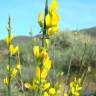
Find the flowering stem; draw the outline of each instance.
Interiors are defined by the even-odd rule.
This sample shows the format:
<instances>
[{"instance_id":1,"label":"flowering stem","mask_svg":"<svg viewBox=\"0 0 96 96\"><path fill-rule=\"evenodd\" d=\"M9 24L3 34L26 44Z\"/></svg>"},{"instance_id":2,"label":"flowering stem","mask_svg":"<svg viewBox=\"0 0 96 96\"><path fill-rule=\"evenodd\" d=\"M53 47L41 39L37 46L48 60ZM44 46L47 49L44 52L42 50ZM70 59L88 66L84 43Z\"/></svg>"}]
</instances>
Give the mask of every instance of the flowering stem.
<instances>
[{"instance_id":1,"label":"flowering stem","mask_svg":"<svg viewBox=\"0 0 96 96\"><path fill-rule=\"evenodd\" d=\"M8 62L9 66L8 79L8 96L11 96L11 73L10 75L11 67L11 55L9 50L11 42L9 42L8 47ZM10 23L11 19L9 15L8 28L8 36L9 40L11 36L11 27Z\"/></svg>"},{"instance_id":2,"label":"flowering stem","mask_svg":"<svg viewBox=\"0 0 96 96\"><path fill-rule=\"evenodd\" d=\"M45 10L44 23L43 31L42 38L42 46L44 49L45 45L45 40L46 36L45 38L46 34L46 27L45 18L48 12L48 0L46 0L45 6ZM37 95L42 96L42 93L40 89L41 83L41 76L42 64L40 66L40 79L39 90L38 88L39 94Z\"/></svg>"},{"instance_id":3,"label":"flowering stem","mask_svg":"<svg viewBox=\"0 0 96 96\"><path fill-rule=\"evenodd\" d=\"M44 26L42 39L42 47L45 47L45 43L44 42L46 34L46 27L45 18L48 13L48 0L46 0L45 7L45 11L44 22Z\"/></svg>"}]
</instances>

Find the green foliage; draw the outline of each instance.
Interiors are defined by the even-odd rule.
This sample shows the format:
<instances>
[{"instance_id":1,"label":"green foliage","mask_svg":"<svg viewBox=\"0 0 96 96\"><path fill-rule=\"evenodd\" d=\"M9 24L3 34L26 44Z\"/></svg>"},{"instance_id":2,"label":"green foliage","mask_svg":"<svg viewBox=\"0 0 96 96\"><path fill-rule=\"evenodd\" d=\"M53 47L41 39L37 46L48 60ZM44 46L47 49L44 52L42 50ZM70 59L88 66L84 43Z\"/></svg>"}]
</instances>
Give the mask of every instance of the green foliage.
<instances>
[{"instance_id":1,"label":"green foliage","mask_svg":"<svg viewBox=\"0 0 96 96\"><path fill-rule=\"evenodd\" d=\"M96 54L96 44L95 42L96 40L87 35L83 35L80 33L79 32L77 36L74 36L75 33L69 33L65 32L67 33L62 33L56 34L53 38L52 36L51 44L49 44L53 46L52 47L50 51L50 55L52 55L52 50L54 50L54 57L52 56L55 60L54 61L56 65L65 65L63 66L67 65L68 66L71 61L72 65L74 65L78 67L82 64L81 63L85 66L87 66L87 65L92 67L96 66L96 58L95 60ZM55 42L57 43L54 43Z\"/></svg>"}]
</instances>

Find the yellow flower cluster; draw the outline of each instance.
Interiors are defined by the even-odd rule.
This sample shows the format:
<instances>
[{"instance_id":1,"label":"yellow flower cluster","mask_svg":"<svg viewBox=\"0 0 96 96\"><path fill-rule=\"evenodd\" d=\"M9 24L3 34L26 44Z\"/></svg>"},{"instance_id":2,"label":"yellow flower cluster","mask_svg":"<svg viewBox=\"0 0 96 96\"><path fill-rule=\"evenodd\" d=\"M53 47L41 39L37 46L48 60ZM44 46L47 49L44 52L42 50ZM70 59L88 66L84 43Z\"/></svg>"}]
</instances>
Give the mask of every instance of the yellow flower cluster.
<instances>
[{"instance_id":1,"label":"yellow flower cluster","mask_svg":"<svg viewBox=\"0 0 96 96\"><path fill-rule=\"evenodd\" d=\"M31 82L33 83L25 83L25 88L29 89L34 90L38 89L40 87L39 91L40 90L42 90L41 93L42 91L42 95L40 96L55 96L56 92L57 94L55 87L48 82L47 83L47 78L46 80L49 70L51 69L52 63L52 62L48 55L47 49L49 45L49 39L47 39L46 36L42 42L44 43L44 46L42 48L39 46L34 46L33 49L33 53L36 58L38 65L36 67L35 76L36 78ZM42 35L46 35L50 35L49 36L54 34L54 33L58 32L58 25L59 17L57 13L57 7L58 9L57 2L56 0L52 0L52 1L49 7L48 12L43 19L43 15L42 12L39 13L38 18L38 22L41 28L43 29L43 30L41 31L43 32L45 25L46 25L46 32L47 33Z\"/></svg>"},{"instance_id":2,"label":"yellow flower cluster","mask_svg":"<svg viewBox=\"0 0 96 96\"><path fill-rule=\"evenodd\" d=\"M6 40L4 40L7 45L8 45L9 49L8 50L11 56L17 53L19 49L19 47L17 45L15 48L13 44L11 44L12 39L13 41L14 36L12 35L9 36L4 39ZM9 47L9 45L10 45L10 46Z\"/></svg>"},{"instance_id":3,"label":"yellow flower cluster","mask_svg":"<svg viewBox=\"0 0 96 96\"><path fill-rule=\"evenodd\" d=\"M47 50L44 48L41 49L41 51L39 46L34 46L33 49L33 53L36 58L41 59L42 59L48 55Z\"/></svg>"},{"instance_id":4,"label":"yellow flower cluster","mask_svg":"<svg viewBox=\"0 0 96 96\"><path fill-rule=\"evenodd\" d=\"M38 80L42 79L46 79L47 74L51 67L52 62L51 61L49 57L48 58L48 54L45 48L43 48L40 50L39 46L34 46L33 51L35 57L36 55L36 58L40 59L41 62L43 66L42 65L42 69L41 70L39 66L36 67L36 77ZM40 79L40 77L41 77L41 78Z\"/></svg>"},{"instance_id":5,"label":"yellow flower cluster","mask_svg":"<svg viewBox=\"0 0 96 96\"><path fill-rule=\"evenodd\" d=\"M52 35L57 32L58 32L59 28L58 27L59 17L57 13L58 6L57 5L57 0L52 0L52 1L49 7L48 13L45 17L44 19L46 20L43 20L43 15L40 11L38 18L38 22L40 26L43 26L44 25L44 21L45 21L47 32L46 34L50 36L51 35Z\"/></svg>"},{"instance_id":6,"label":"yellow flower cluster","mask_svg":"<svg viewBox=\"0 0 96 96\"><path fill-rule=\"evenodd\" d=\"M43 79L43 80L46 79L48 71L50 70L51 66L51 59L50 61L49 57L47 57L43 59L43 67L41 71L40 67L37 66L36 71L36 77L38 80Z\"/></svg>"},{"instance_id":7,"label":"yellow flower cluster","mask_svg":"<svg viewBox=\"0 0 96 96\"><path fill-rule=\"evenodd\" d=\"M6 43L8 47L8 51L10 54L10 56L14 55L19 51L19 47L18 46L14 47L13 43L12 45L11 42L13 39L14 38L13 35L11 35L5 38L5 43ZM19 69L20 71L21 66L20 68L20 64L18 64L17 63L16 68L12 68L11 66L7 65L7 69L10 75L10 79L14 78L14 76L15 78ZM8 81L9 77L5 77L3 80L4 85L8 85L9 83L9 79Z\"/></svg>"},{"instance_id":8,"label":"yellow flower cluster","mask_svg":"<svg viewBox=\"0 0 96 96\"><path fill-rule=\"evenodd\" d=\"M19 49L19 47L18 46L14 47L15 46L11 44L9 47L9 52L11 56L17 53Z\"/></svg>"},{"instance_id":9,"label":"yellow flower cluster","mask_svg":"<svg viewBox=\"0 0 96 96\"><path fill-rule=\"evenodd\" d=\"M44 81L41 85L40 88L42 91L42 96L55 96L56 92L56 90L53 86L52 88L50 82L48 82ZM25 83L25 88L32 90L32 89L35 90L38 88L38 83L39 85L38 80L37 82L34 78L32 85L31 83Z\"/></svg>"},{"instance_id":10,"label":"yellow flower cluster","mask_svg":"<svg viewBox=\"0 0 96 96\"><path fill-rule=\"evenodd\" d=\"M7 45L10 43L11 43L12 39L13 41L14 36L12 34L10 37L6 37L5 40L4 40Z\"/></svg>"},{"instance_id":11,"label":"yellow flower cluster","mask_svg":"<svg viewBox=\"0 0 96 96\"><path fill-rule=\"evenodd\" d=\"M16 78L17 73L20 69L21 68L19 63L18 65L17 63L16 68L10 68L10 77L11 75L10 79L14 78L15 76ZM8 85L9 83L8 77L6 77L3 79L3 83L4 85ZM9 71L9 66L7 66L7 70Z\"/></svg>"},{"instance_id":12,"label":"yellow flower cluster","mask_svg":"<svg viewBox=\"0 0 96 96\"><path fill-rule=\"evenodd\" d=\"M39 46L34 46L33 49L33 53L37 60L37 61L41 64L36 66L36 70L35 77L37 78L34 79L32 83L25 83L25 87L28 89L35 90L37 89L40 82L42 82L41 84L41 86L42 84L41 89L44 91L50 87L50 83L47 82L46 84L46 80L48 73L49 69L50 70L52 62L48 55L47 49L43 47L44 48L40 48ZM49 41L45 39L44 41L48 43L46 44L47 46ZM43 93L46 94L46 93L47 92Z\"/></svg>"},{"instance_id":13,"label":"yellow flower cluster","mask_svg":"<svg viewBox=\"0 0 96 96\"><path fill-rule=\"evenodd\" d=\"M75 96L80 96L80 90L82 89L81 84L81 79L80 78L78 79L75 78L74 81L70 82L71 94Z\"/></svg>"},{"instance_id":14,"label":"yellow flower cluster","mask_svg":"<svg viewBox=\"0 0 96 96\"><path fill-rule=\"evenodd\" d=\"M42 87L42 90L45 91L50 87L50 82L46 82Z\"/></svg>"},{"instance_id":15,"label":"yellow flower cluster","mask_svg":"<svg viewBox=\"0 0 96 96\"><path fill-rule=\"evenodd\" d=\"M43 92L42 96L55 96L56 92L55 88L51 87L50 84L51 83L46 83L46 88Z\"/></svg>"},{"instance_id":16,"label":"yellow flower cluster","mask_svg":"<svg viewBox=\"0 0 96 96\"><path fill-rule=\"evenodd\" d=\"M47 39L47 35L49 36L54 34L54 33L58 32L58 27L59 17L57 13L58 6L57 4L57 0L52 0L52 1L48 9L48 12L47 13L45 12L46 13L44 19L43 16L42 12L40 12L38 18L38 22L42 30L41 31L43 32L42 37L42 47L41 47L37 45L33 47L33 53L36 61L35 64L36 62L35 78L32 80L33 81L28 83L28 82L24 84L26 88L33 91L33 93L37 93L34 96L38 94L38 96L39 96L40 93L40 96L63 96L61 95L66 96L80 96L80 90L82 89L81 84L81 79L78 79L78 81L75 77L74 81L73 81L69 83L71 84L67 85L63 82L62 84L62 81L58 80L54 81L54 84L53 82L49 82L48 73L50 70L52 66L52 62L50 58L49 59L48 50L47 51L49 44L49 39ZM57 76L58 74L59 79L61 78L59 77L63 77L64 73L63 72L59 72L59 73L55 75ZM63 90L62 86L64 85L65 88ZM46 33L45 31L46 29ZM67 86L67 88L65 87Z\"/></svg>"}]
</instances>

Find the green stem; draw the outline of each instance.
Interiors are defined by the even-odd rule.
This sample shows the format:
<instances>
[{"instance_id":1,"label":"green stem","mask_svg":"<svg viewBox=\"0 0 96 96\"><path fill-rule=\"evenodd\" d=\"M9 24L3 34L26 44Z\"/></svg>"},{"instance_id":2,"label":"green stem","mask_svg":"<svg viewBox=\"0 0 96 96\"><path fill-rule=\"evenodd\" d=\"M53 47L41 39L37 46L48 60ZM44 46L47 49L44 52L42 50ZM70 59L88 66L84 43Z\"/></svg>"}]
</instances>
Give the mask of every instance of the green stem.
<instances>
[{"instance_id":1,"label":"green stem","mask_svg":"<svg viewBox=\"0 0 96 96\"><path fill-rule=\"evenodd\" d=\"M8 62L9 66L8 79L9 83L8 84L8 96L11 96L11 73L10 75L11 69L11 54L9 50L11 43L12 42L9 42L8 47ZM8 38L12 37L11 36L11 26L10 22L11 20L9 15L8 28Z\"/></svg>"},{"instance_id":2,"label":"green stem","mask_svg":"<svg viewBox=\"0 0 96 96\"><path fill-rule=\"evenodd\" d=\"M46 0L45 6L45 10L44 21L44 26L43 30L42 43L42 47L45 47L45 43L44 42L46 34L46 25L45 18L48 13L48 0Z\"/></svg>"},{"instance_id":3,"label":"green stem","mask_svg":"<svg viewBox=\"0 0 96 96\"><path fill-rule=\"evenodd\" d=\"M69 77L70 76L70 69L71 69L71 65L72 65L72 63L70 59L69 68L68 68L68 72L67 73L66 85L68 83ZM71 59L71 58L70 58Z\"/></svg>"},{"instance_id":4,"label":"green stem","mask_svg":"<svg viewBox=\"0 0 96 96\"><path fill-rule=\"evenodd\" d=\"M86 69L84 75L82 79L82 85L84 85L84 81L85 82L88 75L88 69Z\"/></svg>"},{"instance_id":5,"label":"green stem","mask_svg":"<svg viewBox=\"0 0 96 96\"><path fill-rule=\"evenodd\" d=\"M70 74L72 63L72 55L71 55L69 60L70 60L69 64L68 69L66 80L66 84L67 84L70 76ZM72 47L73 55L74 53L74 47Z\"/></svg>"},{"instance_id":6,"label":"green stem","mask_svg":"<svg viewBox=\"0 0 96 96\"><path fill-rule=\"evenodd\" d=\"M86 45L86 43L84 49L84 50L81 61L81 66L79 72L79 76L80 74L81 73L82 75L81 70L82 72L83 65L83 61L86 51L86 47L87 49Z\"/></svg>"},{"instance_id":7,"label":"green stem","mask_svg":"<svg viewBox=\"0 0 96 96\"><path fill-rule=\"evenodd\" d=\"M20 73L21 83L22 95L25 96L24 89L23 81L22 76L21 67L19 73ZM21 66L20 58L20 55L18 50L18 61Z\"/></svg>"}]
</instances>

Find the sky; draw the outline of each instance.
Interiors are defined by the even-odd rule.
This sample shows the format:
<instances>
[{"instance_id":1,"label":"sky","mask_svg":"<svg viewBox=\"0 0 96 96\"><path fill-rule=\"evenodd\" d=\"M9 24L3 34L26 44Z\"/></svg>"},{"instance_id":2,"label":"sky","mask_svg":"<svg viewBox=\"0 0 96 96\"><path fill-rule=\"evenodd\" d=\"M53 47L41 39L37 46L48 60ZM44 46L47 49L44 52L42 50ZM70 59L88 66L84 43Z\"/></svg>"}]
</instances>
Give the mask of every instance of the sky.
<instances>
[{"instance_id":1,"label":"sky","mask_svg":"<svg viewBox=\"0 0 96 96\"><path fill-rule=\"evenodd\" d=\"M38 14L40 11L44 12L45 0L0 0L0 39L2 39L6 37L7 35L6 26L8 21L8 17L10 14L12 21L11 19L12 27L12 34L16 36L23 35L30 35L28 34L32 29L33 35L39 34L40 28L37 21L38 21ZM96 0L57 0L58 4L58 11L60 19L59 24L59 30L62 31L66 29L74 30L79 29L88 28L96 26ZM53 0L49 0L49 5L50 3Z\"/></svg>"}]
</instances>

